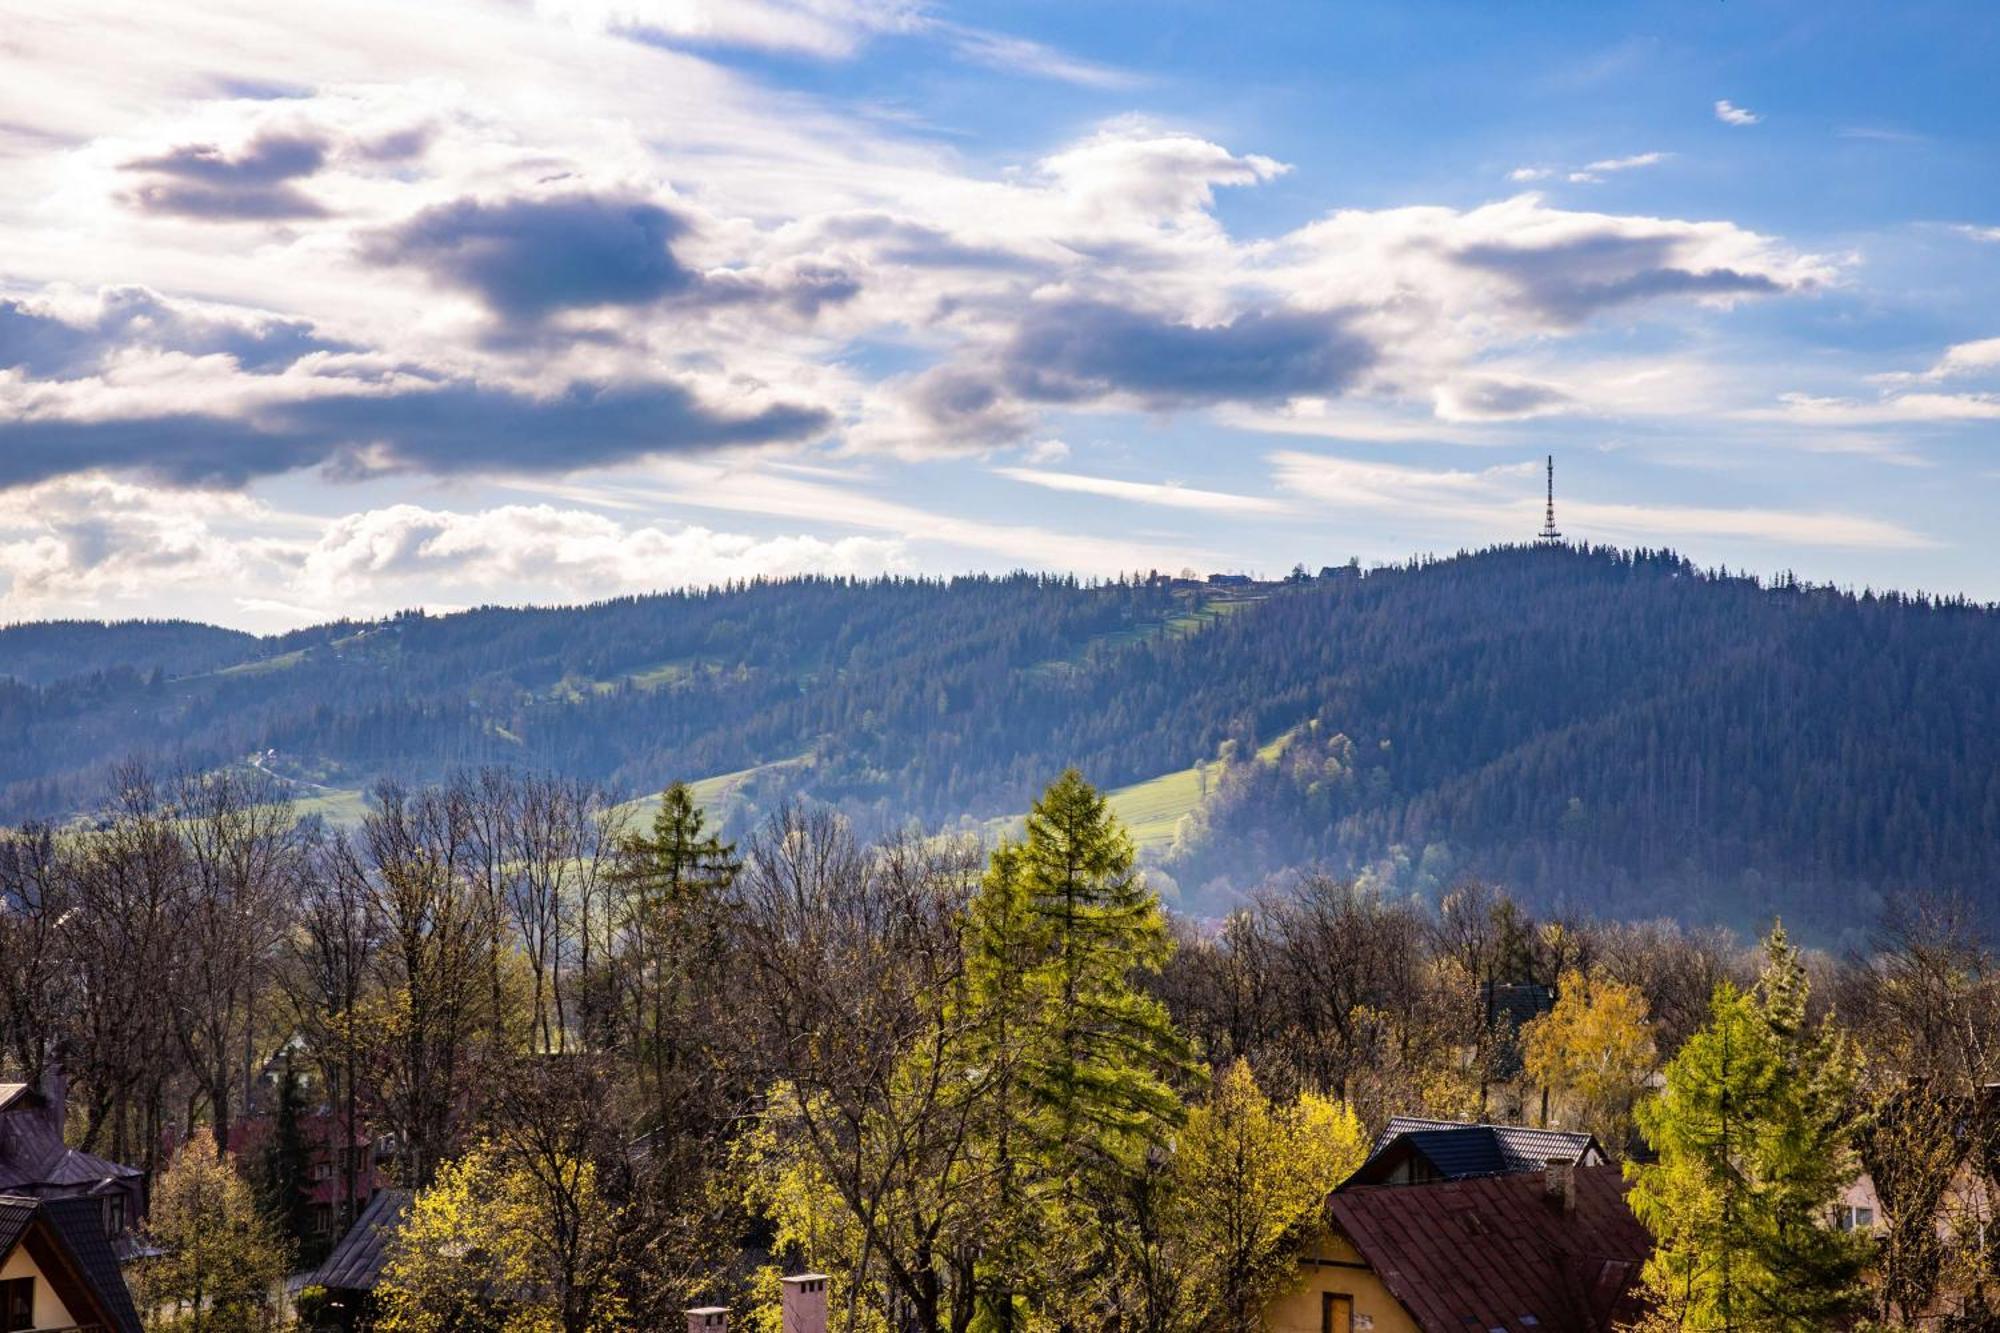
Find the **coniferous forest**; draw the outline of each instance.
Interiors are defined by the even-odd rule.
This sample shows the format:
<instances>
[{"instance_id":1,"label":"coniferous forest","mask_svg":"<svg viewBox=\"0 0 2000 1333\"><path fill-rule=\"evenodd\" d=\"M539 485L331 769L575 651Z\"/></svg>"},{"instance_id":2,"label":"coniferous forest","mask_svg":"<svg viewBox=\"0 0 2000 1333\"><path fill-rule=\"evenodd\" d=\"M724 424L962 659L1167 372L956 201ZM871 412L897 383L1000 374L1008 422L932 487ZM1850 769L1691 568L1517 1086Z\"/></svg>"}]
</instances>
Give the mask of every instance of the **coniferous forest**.
<instances>
[{"instance_id":1,"label":"coniferous forest","mask_svg":"<svg viewBox=\"0 0 2000 1333\"><path fill-rule=\"evenodd\" d=\"M61 820L90 813L115 765L131 757L195 771L253 764L283 778L299 801L492 765L562 773L624 800L677 780L732 776L724 825L739 835L794 797L833 806L871 835L907 825L973 827L1021 814L1048 775L1072 764L1106 790L1192 769L1200 798L1148 857L1185 910L1221 912L1276 873L1307 865L1427 891L1469 874L1504 882L1528 902L1614 916L1660 911L1747 927L1780 912L1811 936L1837 937L1912 887L1951 889L1992 911L2000 877L2000 611L1962 602L1814 587L1697 569L1670 552L1508 547L1400 566L1235 589L1155 576L1097 584L1028 575L932 580L792 579L551 609L497 609L331 624L265 639L191 624L34 624L0 631L0 818Z\"/></svg>"}]
</instances>

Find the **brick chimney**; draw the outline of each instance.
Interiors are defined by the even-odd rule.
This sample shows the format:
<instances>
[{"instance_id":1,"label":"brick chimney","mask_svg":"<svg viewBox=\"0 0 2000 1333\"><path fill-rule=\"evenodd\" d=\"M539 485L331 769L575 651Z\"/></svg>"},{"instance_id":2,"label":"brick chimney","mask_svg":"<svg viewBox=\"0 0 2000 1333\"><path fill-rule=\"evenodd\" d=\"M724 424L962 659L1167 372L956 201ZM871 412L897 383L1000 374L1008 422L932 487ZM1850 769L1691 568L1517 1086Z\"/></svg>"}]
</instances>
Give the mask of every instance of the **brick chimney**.
<instances>
[{"instance_id":1,"label":"brick chimney","mask_svg":"<svg viewBox=\"0 0 2000 1333\"><path fill-rule=\"evenodd\" d=\"M727 1333L728 1321L728 1310L723 1307L698 1307L686 1309L687 1333Z\"/></svg>"},{"instance_id":2,"label":"brick chimney","mask_svg":"<svg viewBox=\"0 0 2000 1333\"><path fill-rule=\"evenodd\" d=\"M781 1279L782 1333L828 1333L828 1276L817 1273L806 1273Z\"/></svg>"},{"instance_id":3,"label":"brick chimney","mask_svg":"<svg viewBox=\"0 0 2000 1333\"><path fill-rule=\"evenodd\" d=\"M1544 1198L1551 1206L1559 1209L1566 1214L1574 1212L1576 1205L1576 1194L1574 1174L1575 1166L1573 1162L1561 1160L1548 1160L1545 1165L1544 1180Z\"/></svg>"}]
</instances>

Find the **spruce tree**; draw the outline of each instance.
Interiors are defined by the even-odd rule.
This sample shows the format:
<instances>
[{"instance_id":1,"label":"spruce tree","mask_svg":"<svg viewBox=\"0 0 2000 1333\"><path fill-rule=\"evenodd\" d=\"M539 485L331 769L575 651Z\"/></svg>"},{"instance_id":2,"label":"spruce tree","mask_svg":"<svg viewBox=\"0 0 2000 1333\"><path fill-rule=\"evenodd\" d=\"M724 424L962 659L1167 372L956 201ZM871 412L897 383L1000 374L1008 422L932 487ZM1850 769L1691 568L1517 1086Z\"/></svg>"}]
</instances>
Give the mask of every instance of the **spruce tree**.
<instances>
[{"instance_id":1,"label":"spruce tree","mask_svg":"<svg viewBox=\"0 0 2000 1333\"><path fill-rule=\"evenodd\" d=\"M1724 981L1713 993L1708 1024L1690 1038L1667 1068L1665 1092L1638 1108L1639 1125L1659 1161L1629 1166L1632 1208L1657 1239L1644 1275L1658 1325L1731 1333L1798 1333L1838 1326L1861 1309L1860 1270L1866 1258L1866 1239L1835 1228L1834 1203L1857 1169L1847 1116L1858 1069L1850 1042L1829 1023L1807 1023L1808 982L1797 952L1778 926L1766 941L1767 963L1749 994Z\"/></svg>"},{"instance_id":2,"label":"spruce tree","mask_svg":"<svg viewBox=\"0 0 2000 1333\"><path fill-rule=\"evenodd\" d=\"M1133 845L1102 797L1073 769L1049 787L1029 813L1025 840L997 849L969 911L965 1016L972 1054L968 1077L987 1089L979 1150L994 1184L995 1200L985 1244L986 1319L999 1328L1013 1327L1025 1292L1041 1304L1081 1295L1080 1278L1104 1258L1102 1203L1121 1196L1123 1183L1144 1170L1147 1152L1163 1143L1183 1113L1173 1083L1193 1072L1189 1049L1160 1002L1141 989L1141 978L1165 964L1172 947L1163 912L1136 869Z\"/></svg>"},{"instance_id":3,"label":"spruce tree","mask_svg":"<svg viewBox=\"0 0 2000 1333\"><path fill-rule=\"evenodd\" d=\"M296 1246L305 1241L308 1233L309 1209L308 1181L309 1153L301 1120L303 1101L296 1071L288 1058L279 1082L271 1134L263 1149L258 1178L259 1205L276 1230Z\"/></svg>"}]
</instances>

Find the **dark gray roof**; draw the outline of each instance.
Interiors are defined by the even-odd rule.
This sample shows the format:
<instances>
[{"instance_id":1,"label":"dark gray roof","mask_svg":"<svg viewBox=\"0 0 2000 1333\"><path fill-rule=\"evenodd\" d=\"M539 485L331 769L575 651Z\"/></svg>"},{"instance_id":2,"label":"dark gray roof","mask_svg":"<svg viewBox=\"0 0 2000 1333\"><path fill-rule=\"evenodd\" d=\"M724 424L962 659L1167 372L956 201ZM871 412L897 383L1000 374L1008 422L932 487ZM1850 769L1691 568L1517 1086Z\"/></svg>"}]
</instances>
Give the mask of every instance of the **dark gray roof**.
<instances>
[{"instance_id":1,"label":"dark gray roof","mask_svg":"<svg viewBox=\"0 0 2000 1333\"><path fill-rule=\"evenodd\" d=\"M41 1098L22 1084L0 1085L0 1191L35 1193L100 1185L108 1181L136 1179L144 1172L68 1146Z\"/></svg>"},{"instance_id":2,"label":"dark gray roof","mask_svg":"<svg viewBox=\"0 0 2000 1333\"><path fill-rule=\"evenodd\" d=\"M112 1244L105 1236L101 1199L94 1197L69 1197L43 1201L43 1209L112 1313L120 1328L128 1333L138 1333L141 1327Z\"/></svg>"},{"instance_id":3,"label":"dark gray roof","mask_svg":"<svg viewBox=\"0 0 2000 1333\"><path fill-rule=\"evenodd\" d=\"M412 1202L412 1194L407 1190L385 1189L376 1193L315 1274L315 1284L330 1288L365 1291L372 1290L381 1276L389 1243L400 1228Z\"/></svg>"},{"instance_id":4,"label":"dark gray roof","mask_svg":"<svg viewBox=\"0 0 2000 1333\"><path fill-rule=\"evenodd\" d=\"M37 1201L29 1198L0 1195L0 1261L11 1251L36 1211Z\"/></svg>"},{"instance_id":5,"label":"dark gray roof","mask_svg":"<svg viewBox=\"0 0 2000 1333\"><path fill-rule=\"evenodd\" d=\"M13 1250L39 1212L75 1267L96 1294L119 1333L141 1333L142 1326L134 1308L115 1254L103 1233L102 1204L97 1198L38 1199L0 1195L0 1259Z\"/></svg>"},{"instance_id":6,"label":"dark gray roof","mask_svg":"<svg viewBox=\"0 0 2000 1333\"><path fill-rule=\"evenodd\" d=\"M1551 1160L1590 1166L1607 1160L1593 1136L1586 1133L1515 1126L1395 1117L1377 1138L1368 1159L1346 1184L1381 1184L1408 1152L1421 1156L1442 1179L1457 1180L1543 1170Z\"/></svg>"}]
</instances>

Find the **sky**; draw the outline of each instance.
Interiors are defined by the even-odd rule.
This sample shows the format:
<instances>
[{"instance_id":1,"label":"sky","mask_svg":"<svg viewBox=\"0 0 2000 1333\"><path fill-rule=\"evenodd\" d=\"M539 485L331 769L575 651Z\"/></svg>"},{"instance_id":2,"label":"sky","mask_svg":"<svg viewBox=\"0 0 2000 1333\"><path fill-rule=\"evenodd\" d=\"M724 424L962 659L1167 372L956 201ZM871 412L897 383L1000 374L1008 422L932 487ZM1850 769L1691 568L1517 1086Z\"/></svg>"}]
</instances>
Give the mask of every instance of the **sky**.
<instances>
[{"instance_id":1,"label":"sky","mask_svg":"<svg viewBox=\"0 0 2000 1333\"><path fill-rule=\"evenodd\" d=\"M1528 540L1540 526L1544 455L1556 456L1557 524L1574 541L1677 549L1701 565L2000 600L2000 4L1649 0L1610 4L1417 0L606 0L0 3L0 620L186 616L263 632L414 607L576 601L760 576L1034 570L1282 572Z\"/></svg>"}]
</instances>

